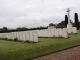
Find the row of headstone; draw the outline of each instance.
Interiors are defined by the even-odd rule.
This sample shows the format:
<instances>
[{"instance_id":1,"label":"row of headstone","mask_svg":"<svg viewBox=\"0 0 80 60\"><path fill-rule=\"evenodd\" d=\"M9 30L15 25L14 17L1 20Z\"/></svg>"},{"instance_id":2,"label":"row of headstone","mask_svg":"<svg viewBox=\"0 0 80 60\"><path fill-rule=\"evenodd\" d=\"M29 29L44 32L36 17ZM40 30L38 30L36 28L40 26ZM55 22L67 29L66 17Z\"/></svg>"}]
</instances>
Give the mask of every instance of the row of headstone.
<instances>
[{"instance_id":1,"label":"row of headstone","mask_svg":"<svg viewBox=\"0 0 80 60\"><path fill-rule=\"evenodd\" d=\"M38 42L38 37L59 37L68 38L68 34L66 33L77 33L77 28L75 27L71 27L73 28L66 28L60 29L62 28L55 29L57 28L52 29L38 30L32 31L28 31L18 32L4 33L0 33L0 38L4 38L13 39L14 40L17 36L18 40L24 41L37 42Z\"/></svg>"},{"instance_id":2,"label":"row of headstone","mask_svg":"<svg viewBox=\"0 0 80 60\"><path fill-rule=\"evenodd\" d=\"M77 28L75 27L71 27L73 28L64 28L68 30L67 31L70 35L72 33L77 34Z\"/></svg>"},{"instance_id":3,"label":"row of headstone","mask_svg":"<svg viewBox=\"0 0 80 60\"><path fill-rule=\"evenodd\" d=\"M20 41L25 41L34 42L38 42L38 39L37 32L33 31L25 31L23 32L17 32L5 33L0 33L0 38L6 38L14 40L16 38Z\"/></svg>"},{"instance_id":4,"label":"row of headstone","mask_svg":"<svg viewBox=\"0 0 80 60\"><path fill-rule=\"evenodd\" d=\"M54 28L56 29L52 29L40 30L34 30L37 31L38 38L39 37L59 37L68 38L67 29L58 29Z\"/></svg>"}]
</instances>

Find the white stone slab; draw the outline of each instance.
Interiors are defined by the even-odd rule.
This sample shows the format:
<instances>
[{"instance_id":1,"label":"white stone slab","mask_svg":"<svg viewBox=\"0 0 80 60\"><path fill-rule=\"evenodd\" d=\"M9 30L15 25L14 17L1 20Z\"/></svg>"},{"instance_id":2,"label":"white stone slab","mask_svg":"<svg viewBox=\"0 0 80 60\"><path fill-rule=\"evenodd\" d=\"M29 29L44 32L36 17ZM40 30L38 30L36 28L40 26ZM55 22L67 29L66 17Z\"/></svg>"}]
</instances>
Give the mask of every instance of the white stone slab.
<instances>
[{"instance_id":1,"label":"white stone slab","mask_svg":"<svg viewBox=\"0 0 80 60\"><path fill-rule=\"evenodd\" d=\"M43 37L45 37L45 30L41 30L43 31Z\"/></svg>"},{"instance_id":2,"label":"white stone slab","mask_svg":"<svg viewBox=\"0 0 80 60\"><path fill-rule=\"evenodd\" d=\"M52 26L48 26L48 29L54 29L56 27Z\"/></svg>"},{"instance_id":3,"label":"white stone slab","mask_svg":"<svg viewBox=\"0 0 80 60\"><path fill-rule=\"evenodd\" d=\"M6 37L9 38L9 34L7 33Z\"/></svg>"},{"instance_id":4,"label":"white stone slab","mask_svg":"<svg viewBox=\"0 0 80 60\"><path fill-rule=\"evenodd\" d=\"M5 38L5 33L3 33L3 38Z\"/></svg>"},{"instance_id":5,"label":"white stone slab","mask_svg":"<svg viewBox=\"0 0 80 60\"><path fill-rule=\"evenodd\" d=\"M26 40L29 41L30 41L30 36L28 31L24 32L26 33Z\"/></svg>"},{"instance_id":6,"label":"white stone slab","mask_svg":"<svg viewBox=\"0 0 80 60\"><path fill-rule=\"evenodd\" d=\"M62 38L63 30L59 28L58 30L58 34L60 38L61 36Z\"/></svg>"},{"instance_id":7,"label":"white stone slab","mask_svg":"<svg viewBox=\"0 0 80 60\"><path fill-rule=\"evenodd\" d=\"M7 33L5 33L5 38L7 38Z\"/></svg>"},{"instance_id":8,"label":"white stone slab","mask_svg":"<svg viewBox=\"0 0 80 60\"><path fill-rule=\"evenodd\" d=\"M72 28L67 28L67 31L70 35L72 32Z\"/></svg>"},{"instance_id":9,"label":"white stone slab","mask_svg":"<svg viewBox=\"0 0 80 60\"><path fill-rule=\"evenodd\" d=\"M63 29L63 32L62 37L64 38L68 38L68 36L67 29Z\"/></svg>"},{"instance_id":10,"label":"white stone slab","mask_svg":"<svg viewBox=\"0 0 80 60\"><path fill-rule=\"evenodd\" d=\"M33 32L33 34L34 42L38 42L38 39L37 32Z\"/></svg>"},{"instance_id":11,"label":"white stone slab","mask_svg":"<svg viewBox=\"0 0 80 60\"><path fill-rule=\"evenodd\" d=\"M19 37L20 41L23 41L23 33L21 32L19 32Z\"/></svg>"},{"instance_id":12,"label":"white stone slab","mask_svg":"<svg viewBox=\"0 0 80 60\"><path fill-rule=\"evenodd\" d=\"M55 37L59 37L58 30L59 29L55 29Z\"/></svg>"},{"instance_id":13,"label":"white stone slab","mask_svg":"<svg viewBox=\"0 0 80 60\"><path fill-rule=\"evenodd\" d=\"M33 36L33 32L30 31L29 34L30 38L30 42L33 42L34 40Z\"/></svg>"},{"instance_id":14,"label":"white stone slab","mask_svg":"<svg viewBox=\"0 0 80 60\"><path fill-rule=\"evenodd\" d=\"M53 37L50 29L47 30L48 33L48 37Z\"/></svg>"},{"instance_id":15,"label":"white stone slab","mask_svg":"<svg viewBox=\"0 0 80 60\"><path fill-rule=\"evenodd\" d=\"M11 39L11 33L8 33L8 39Z\"/></svg>"},{"instance_id":16,"label":"white stone slab","mask_svg":"<svg viewBox=\"0 0 80 60\"><path fill-rule=\"evenodd\" d=\"M42 37L42 34L43 36L41 29L39 32L40 36L38 37Z\"/></svg>"},{"instance_id":17,"label":"white stone slab","mask_svg":"<svg viewBox=\"0 0 80 60\"><path fill-rule=\"evenodd\" d=\"M45 33L45 37L48 37L48 33L46 29L44 32Z\"/></svg>"},{"instance_id":18,"label":"white stone slab","mask_svg":"<svg viewBox=\"0 0 80 60\"><path fill-rule=\"evenodd\" d=\"M14 40L14 33L12 31L11 35L12 33L12 40Z\"/></svg>"},{"instance_id":19,"label":"white stone slab","mask_svg":"<svg viewBox=\"0 0 80 60\"><path fill-rule=\"evenodd\" d=\"M1 33L1 38L3 38L3 33Z\"/></svg>"},{"instance_id":20,"label":"white stone slab","mask_svg":"<svg viewBox=\"0 0 80 60\"><path fill-rule=\"evenodd\" d=\"M16 32L16 36L18 39L19 42L20 40L20 32Z\"/></svg>"},{"instance_id":21,"label":"white stone slab","mask_svg":"<svg viewBox=\"0 0 80 60\"><path fill-rule=\"evenodd\" d=\"M17 32L12 32L12 39L15 40L13 39L17 38Z\"/></svg>"},{"instance_id":22,"label":"white stone slab","mask_svg":"<svg viewBox=\"0 0 80 60\"><path fill-rule=\"evenodd\" d=\"M55 29L51 29L52 36L55 37L54 34L55 36Z\"/></svg>"},{"instance_id":23,"label":"white stone slab","mask_svg":"<svg viewBox=\"0 0 80 60\"><path fill-rule=\"evenodd\" d=\"M36 31L38 36L40 36L39 30L34 30Z\"/></svg>"},{"instance_id":24,"label":"white stone slab","mask_svg":"<svg viewBox=\"0 0 80 60\"><path fill-rule=\"evenodd\" d=\"M76 34L77 32L77 28L76 27L72 27L72 32Z\"/></svg>"},{"instance_id":25,"label":"white stone slab","mask_svg":"<svg viewBox=\"0 0 80 60\"><path fill-rule=\"evenodd\" d=\"M0 34L0 39L1 37L1 32Z\"/></svg>"},{"instance_id":26,"label":"white stone slab","mask_svg":"<svg viewBox=\"0 0 80 60\"><path fill-rule=\"evenodd\" d=\"M42 35L40 36L43 37L44 37L44 32L45 31L41 30Z\"/></svg>"},{"instance_id":27,"label":"white stone slab","mask_svg":"<svg viewBox=\"0 0 80 60\"><path fill-rule=\"evenodd\" d=\"M26 33L24 32L22 32L23 39L21 40L26 41L27 41L26 38Z\"/></svg>"}]
</instances>

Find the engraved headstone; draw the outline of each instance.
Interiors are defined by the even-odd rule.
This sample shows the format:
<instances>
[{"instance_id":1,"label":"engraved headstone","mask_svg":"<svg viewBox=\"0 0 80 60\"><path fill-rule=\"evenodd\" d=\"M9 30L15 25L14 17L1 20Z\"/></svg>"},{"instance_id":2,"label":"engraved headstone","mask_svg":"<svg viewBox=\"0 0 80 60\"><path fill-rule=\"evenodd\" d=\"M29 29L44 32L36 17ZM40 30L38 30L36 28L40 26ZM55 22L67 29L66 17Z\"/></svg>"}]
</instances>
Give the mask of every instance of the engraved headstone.
<instances>
[{"instance_id":1,"label":"engraved headstone","mask_svg":"<svg viewBox=\"0 0 80 60\"><path fill-rule=\"evenodd\" d=\"M33 32L31 30L29 33L30 38L30 42L33 42L33 38L34 40L33 36Z\"/></svg>"},{"instance_id":2,"label":"engraved headstone","mask_svg":"<svg viewBox=\"0 0 80 60\"><path fill-rule=\"evenodd\" d=\"M38 42L38 39L37 32L33 32L33 34L34 42Z\"/></svg>"},{"instance_id":3,"label":"engraved headstone","mask_svg":"<svg viewBox=\"0 0 80 60\"><path fill-rule=\"evenodd\" d=\"M66 27L65 29L64 27L62 37L64 38L68 38L68 35Z\"/></svg>"},{"instance_id":4,"label":"engraved headstone","mask_svg":"<svg viewBox=\"0 0 80 60\"><path fill-rule=\"evenodd\" d=\"M26 33L26 40L29 41L30 40L30 36L28 31L24 32Z\"/></svg>"},{"instance_id":5,"label":"engraved headstone","mask_svg":"<svg viewBox=\"0 0 80 60\"><path fill-rule=\"evenodd\" d=\"M67 31L70 35L72 32L72 28L67 28Z\"/></svg>"},{"instance_id":6,"label":"engraved headstone","mask_svg":"<svg viewBox=\"0 0 80 60\"><path fill-rule=\"evenodd\" d=\"M63 32L61 31L63 30L59 28L58 31L59 37L62 37Z\"/></svg>"},{"instance_id":7,"label":"engraved headstone","mask_svg":"<svg viewBox=\"0 0 80 60\"><path fill-rule=\"evenodd\" d=\"M77 32L77 28L76 27L72 27L72 32L76 34Z\"/></svg>"},{"instance_id":8,"label":"engraved headstone","mask_svg":"<svg viewBox=\"0 0 80 60\"><path fill-rule=\"evenodd\" d=\"M55 29L55 34L54 32L55 36L55 37L59 37L58 29Z\"/></svg>"},{"instance_id":9,"label":"engraved headstone","mask_svg":"<svg viewBox=\"0 0 80 60\"><path fill-rule=\"evenodd\" d=\"M27 41L26 38L26 33L24 32L22 32L23 39L21 40L26 41Z\"/></svg>"}]
</instances>

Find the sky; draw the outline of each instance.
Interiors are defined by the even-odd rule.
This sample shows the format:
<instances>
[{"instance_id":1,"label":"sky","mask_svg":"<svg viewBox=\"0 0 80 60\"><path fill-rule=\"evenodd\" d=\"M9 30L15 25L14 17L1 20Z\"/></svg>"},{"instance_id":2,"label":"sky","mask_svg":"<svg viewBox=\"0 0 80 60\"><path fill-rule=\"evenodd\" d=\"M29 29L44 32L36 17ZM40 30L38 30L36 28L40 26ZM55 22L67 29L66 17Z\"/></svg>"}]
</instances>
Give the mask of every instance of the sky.
<instances>
[{"instance_id":1,"label":"sky","mask_svg":"<svg viewBox=\"0 0 80 60\"><path fill-rule=\"evenodd\" d=\"M70 12L70 18L74 23L74 13L78 13L78 17L80 17L80 0L0 0L0 28L5 27L11 28L24 27L30 28L44 26L44 27L49 25L51 23L57 24L58 23L64 20L65 20L65 15L68 13L66 12L67 10L68 7L71 11Z\"/></svg>"}]
</instances>

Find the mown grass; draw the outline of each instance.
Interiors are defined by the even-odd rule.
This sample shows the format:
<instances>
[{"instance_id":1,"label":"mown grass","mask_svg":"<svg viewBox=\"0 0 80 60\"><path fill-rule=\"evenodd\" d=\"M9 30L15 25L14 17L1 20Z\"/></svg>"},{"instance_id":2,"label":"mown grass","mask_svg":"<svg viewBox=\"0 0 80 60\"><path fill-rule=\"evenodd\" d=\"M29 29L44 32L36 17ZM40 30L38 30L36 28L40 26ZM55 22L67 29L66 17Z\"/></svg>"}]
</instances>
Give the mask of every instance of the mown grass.
<instances>
[{"instance_id":1,"label":"mown grass","mask_svg":"<svg viewBox=\"0 0 80 60\"><path fill-rule=\"evenodd\" d=\"M10 41L0 40L0 60L24 60L29 59L40 56L52 53L58 51L68 48L75 46L80 45L80 32L77 33L79 34L74 35L76 34L70 35L68 36L71 37L66 39L62 38L39 38L39 43L30 43L16 42Z\"/></svg>"}]
</instances>

